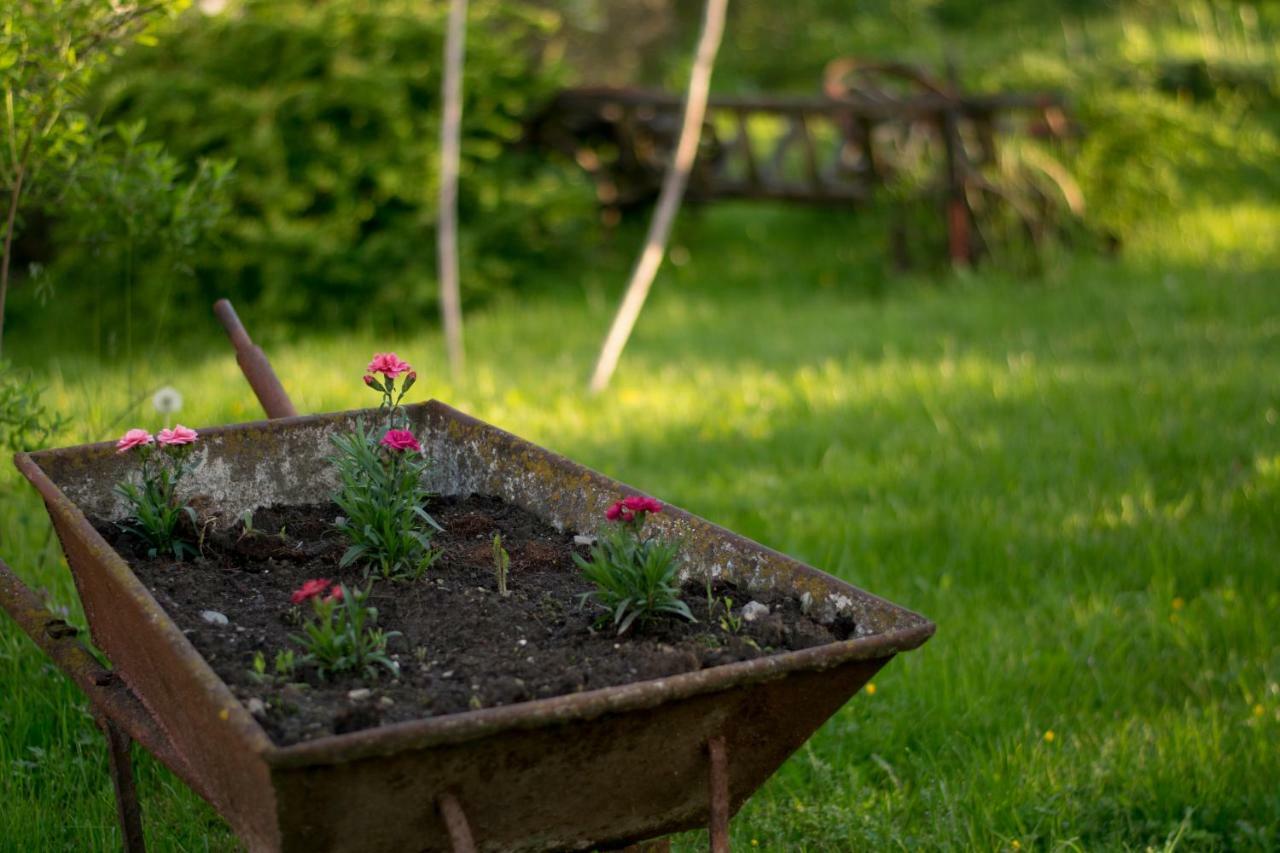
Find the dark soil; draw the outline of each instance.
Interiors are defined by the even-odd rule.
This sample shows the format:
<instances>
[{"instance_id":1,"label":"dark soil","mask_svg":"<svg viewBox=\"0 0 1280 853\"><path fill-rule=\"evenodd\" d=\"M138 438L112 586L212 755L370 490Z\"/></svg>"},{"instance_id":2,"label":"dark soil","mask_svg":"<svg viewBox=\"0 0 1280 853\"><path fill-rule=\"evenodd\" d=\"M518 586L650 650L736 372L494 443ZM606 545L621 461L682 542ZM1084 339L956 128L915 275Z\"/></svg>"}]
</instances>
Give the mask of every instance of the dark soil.
<instances>
[{"instance_id":1,"label":"dark soil","mask_svg":"<svg viewBox=\"0 0 1280 853\"><path fill-rule=\"evenodd\" d=\"M207 661L281 745L377 725L515 703L666 676L841 640L852 632L852 624L822 625L803 615L796 600L755 596L770 608L768 616L724 625L728 599L735 618L751 597L730 584L716 585L714 613L709 613L705 584L688 583L684 598L699 621L666 620L617 636L610 627L595 627L600 611L578 601L589 588L572 561L574 534L558 532L529 513L493 497L435 498L426 508L445 530L433 540L444 552L421 581L376 581L369 601L379 609L379 627L401 634L389 641L388 651L401 667L398 678L386 672L375 679L342 676L327 682L301 666L289 680L273 676L272 661L279 650L300 648L289 636L300 633L298 620L304 609L290 605L290 594L306 579L321 577L354 585L363 584L359 568L336 568L346 545L331 525L338 512L334 505L280 506L257 510L247 533L242 523L204 536L203 557L185 562L148 558L140 541L110 522L97 525ZM511 557L508 597L497 595L491 540L499 532ZM255 651L267 658L267 679L256 678L252 668ZM225 626L204 621L204 610L227 616Z\"/></svg>"}]
</instances>

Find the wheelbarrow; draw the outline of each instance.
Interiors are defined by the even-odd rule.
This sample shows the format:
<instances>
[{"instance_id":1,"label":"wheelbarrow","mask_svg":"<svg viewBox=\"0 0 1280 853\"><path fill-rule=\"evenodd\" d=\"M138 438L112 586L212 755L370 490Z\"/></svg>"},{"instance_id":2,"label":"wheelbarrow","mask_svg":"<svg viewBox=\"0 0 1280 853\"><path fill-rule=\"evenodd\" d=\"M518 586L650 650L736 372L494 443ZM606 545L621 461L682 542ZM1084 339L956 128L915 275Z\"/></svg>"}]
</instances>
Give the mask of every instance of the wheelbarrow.
<instances>
[{"instance_id":1,"label":"wheelbarrow","mask_svg":"<svg viewBox=\"0 0 1280 853\"><path fill-rule=\"evenodd\" d=\"M49 613L7 566L0 562L0 604L87 696L106 738L125 849L143 850L141 816L129 760L135 740L212 805L252 851L537 851L667 847L663 835L707 825L713 851L729 850L729 818L809 736L897 653L917 648L935 631L929 620L677 508L651 520L661 534L680 538L687 571L732 580L750 592L779 591L798 597L817 619L852 621L854 632L844 641L658 679L400 723L277 747L86 517L119 518L123 512L110 486L124 477L129 463L105 443L15 455L16 465L41 492L72 571L94 644L110 662L109 670L80 643L76 629ZM330 436L352 428L360 412L298 417L270 365L224 300L214 307L236 347L238 362L270 420L201 430L202 465L191 476L193 488L215 497L228 517L271 503L304 502L331 485ZM438 494L495 494L561 529L593 530L608 503L636 490L434 400L405 410L433 463L427 485Z\"/></svg>"}]
</instances>

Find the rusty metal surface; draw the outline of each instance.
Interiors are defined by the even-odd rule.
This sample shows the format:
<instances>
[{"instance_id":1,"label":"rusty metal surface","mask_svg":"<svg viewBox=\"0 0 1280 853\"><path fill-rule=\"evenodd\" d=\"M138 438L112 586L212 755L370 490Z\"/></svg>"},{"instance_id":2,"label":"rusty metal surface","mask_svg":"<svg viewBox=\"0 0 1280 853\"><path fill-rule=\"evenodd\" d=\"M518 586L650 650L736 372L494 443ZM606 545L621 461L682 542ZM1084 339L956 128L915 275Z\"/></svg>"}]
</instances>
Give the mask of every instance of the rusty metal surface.
<instances>
[{"instance_id":1,"label":"rusty metal surface","mask_svg":"<svg viewBox=\"0 0 1280 853\"><path fill-rule=\"evenodd\" d=\"M36 644L85 694L90 701L95 715L102 722L108 721L124 735L141 744L198 792L202 791L200 781L172 749L167 739L144 706L115 673L104 668L80 641L77 630L45 609L39 597L19 579L10 567L0 560L0 605Z\"/></svg>"},{"instance_id":2,"label":"rusty metal surface","mask_svg":"<svg viewBox=\"0 0 1280 853\"><path fill-rule=\"evenodd\" d=\"M438 807L445 824L453 853L475 853L476 847L465 813L457 799L452 792L447 792L439 798Z\"/></svg>"},{"instance_id":3,"label":"rusty metal surface","mask_svg":"<svg viewBox=\"0 0 1280 853\"><path fill-rule=\"evenodd\" d=\"M707 823L710 807L707 742L717 735L725 738L730 809L735 810L812 732L895 654L921 645L934 631L930 621L674 507L653 519L662 534L682 537L685 575L731 577L751 590L774 589L800 596L818 619L853 618L858 630L844 642L635 684L409 722L276 748L87 520L84 512L111 519L124 513L109 491L128 465L107 443L17 456L18 465L43 493L72 566L96 641L152 714L213 803L251 848L267 850L449 850L449 834L436 804L444 794L455 797L481 850L553 850L624 844ZM608 503L635 490L434 401L406 409L434 464L427 486L444 494L495 493L562 529L594 530ZM201 430L199 468L183 483L214 498L229 518L263 503L309 500L332 485L329 437L350 428L360 413L340 413Z\"/></svg>"},{"instance_id":4,"label":"rusty metal surface","mask_svg":"<svg viewBox=\"0 0 1280 853\"><path fill-rule=\"evenodd\" d=\"M274 776L287 851L338 850L451 850L445 825L431 805L446 790L455 795L466 814L480 851L582 850L643 840L658 835L707 826L710 809L707 740L723 733L728 755L731 814L831 715L886 662L880 659L851 663L825 671L806 671L781 679L594 717L505 729L471 741L415 747L400 745L356 759L315 750L306 763L278 762ZM417 813L404 807L408 803L425 804Z\"/></svg>"},{"instance_id":5,"label":"rusty metal surface","mask_svg":"<svg viewBox=\"0 0 1280 853\"><path fill-rule=\"evenodd\" d=\"M918 65L840 57L827 65L820 96L711 96L686 197L693 202L733 199L776 200L813 204L861 205L894 185L910 191L893 195L895 209L922 201L936 207L940 224L946 228L951 261L967 265L993 241L1014 239L997 228L998 217L986 209L1017 215L1036 247L1056 225L1057 193L1042 185L1047 179L1065 193L1059 179L1031 164L1011 170L997 158L997 142L1020 136L1063 141L1079 134L1061 96L1051 92L966 93L953 73L944 80ZM573 158L593 179L606 222L619 222L621 210L648 206L656 198L678 135L683 98L668 92L630 88L576 87L562 90L528 125L529 140ZM911 266L898 233L906 224L894 224L895 264ZM1074 185L1067 170L1058 162L1054 171ZM1037 162L1055 160L1048 152L1040 151ZM1019 157L1012 148L1004 160Z\"/></svg>"},{"instance_id":6,"label":"rusty metal surface","mask_svg":"<svg viewBox=\"0 0 1280 853\"><path fill-rule=\"evenodd\" d=\"M110 773L115 793L118 821L122 834L122 846L126 853L146 853L142 825L142 815L134 777L131 754L132 741L111 719L104 719L101 726L107 742Z\"/></svg>"},{"instance_id":7,"label":"rusty metal surface","mask_svg":"<svg viewBox=\"0 0 1280 853\"><path fill-rule=\"evenodd\" d=\"M711 853L729 853L729 822L730 818L728 757L725 739L722 735L715 735L708 741L709 785L710 808L709 823L709 837Z\"/></svg>"},{"instance_id":8,"label":"rusty metal surface","mask_svg":"<svg viewBox=\"0 0 1280 853\"><path fill-rule=\"evenodd\" d=\"M181 769L181 775L225 817L239 837L255 849L275 849L279 842L268 770L260 754L271 745L265 733L212 670L115 551L109 547L81 512L25 453L15 456L19 468L41 491L70 566L95 645L109 657L116 673L145 709Z\"/></svg>"},{"instance_id":9,"label":"rusty metal surface","mask_svg":"<svg viewBox=\"0 0 1280 853\"><path fill-rule=\"evenodd\" d=\"M237 353L237 362L269 419L297 416L297 412L264 352L251 339L229 300L221 299L214 304L214 312L226 331Z\"/></svg>"}]
</instances>

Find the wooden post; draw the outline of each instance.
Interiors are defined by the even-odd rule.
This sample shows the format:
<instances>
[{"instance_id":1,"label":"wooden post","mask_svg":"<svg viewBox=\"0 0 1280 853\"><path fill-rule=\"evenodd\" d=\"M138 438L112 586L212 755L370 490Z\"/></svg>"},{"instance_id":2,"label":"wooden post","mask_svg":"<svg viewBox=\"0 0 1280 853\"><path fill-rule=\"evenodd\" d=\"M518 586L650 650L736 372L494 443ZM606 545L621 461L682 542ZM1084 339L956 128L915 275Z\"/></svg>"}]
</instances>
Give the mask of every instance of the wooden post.
<instances>
[{"instance_id":1,"label":"wooden post","mask_svg":"<svg viewBox=\"0 0 1280 853\"><path fill-rule=\"evenodd\" d=\"M600 392L607 387L646 299L664 255L669 234L685 190L698 148L709 90L710 78L722 35L728 0L707 0L702 30L699 40L686 100L682 127L674 158L666 174L642 252L634 268L622 303L605 340L590 383L592 392Z\"/></svg>"},{"instance_id":2,"label":"wooden post","mask_svg":"<svg viewBox=\"0 0 1280 853\"><path fill-rule=\"evenodd\" d=\"M460 153L461 93L466 24L467 0L451 0L445 46L445 63L442 90L443 116L441 127L441 161L437 239L441 311L449 363L454 380L460 379L465 359L459 282L457 228L457 190Z\"/></svg>"}]
</instances>

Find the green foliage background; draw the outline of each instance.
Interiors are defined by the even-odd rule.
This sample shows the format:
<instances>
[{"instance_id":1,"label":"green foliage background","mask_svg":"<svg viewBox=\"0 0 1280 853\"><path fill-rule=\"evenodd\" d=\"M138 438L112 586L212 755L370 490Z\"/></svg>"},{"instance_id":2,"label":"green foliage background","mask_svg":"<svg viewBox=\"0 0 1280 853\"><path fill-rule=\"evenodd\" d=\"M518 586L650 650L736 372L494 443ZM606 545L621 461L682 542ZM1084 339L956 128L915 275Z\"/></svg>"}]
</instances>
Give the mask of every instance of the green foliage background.
<instances>
[{"instance_id":1,"label":"green foliage background","mask_svg":"<svg viewBox=\"0 0 1280 853\"><path fill-rule=\"evenodd\" d=\"M91 98L106 121L145 119L149 136L161 139L177 157L233 159L236 170L231 213L219 250L200 259L199 298L231 294L282 321L338 321L358 311L383 313L431 308L435 300L434 226L437 185L441 40L446 3L247 0L213 16L191 11L153 46L134 49L99 85ZM555 255L584 234L591 200L577 171L564 164L536 160L519 149L523 117L549 97L561 78L556 64L545 55L541 39L555 24L555 15L520 4L481 0L471 5L466 65L460 208L467 286L472 296L515 283L516 265L532 256Z\"/></svg>"},{"instance_id":2,"label":"green foliage background","mask_svg":"<svg viewBox=\"0 0 1280 853\"><path fill-rule=\"evenodd\" d=\"M115 331L135 317L161 331L175 316L227 294L270 326L365 324L387 329L436 321L435 234L443 0L370 2L363 0L231 0L216 14L194 8L154 28L101 76L80 107L101 126L144 124L142 141L162 143L177 185L200 183L199 161L234 162L227 217L211 217L197 250L182 252L180 277L162 248L138 252L132 262L137 291L125 298L123 260L86 236L95 209L84 204L52 208L54 249L47 258L60 299L54 315L92 316L94 350L105 355L129 351ZM1077 143L1057 152L1084 191L1089 237L1070 246L1142 245L1139 235L1203 201L1276 192L1280 143L1280 3L1027 0L1013 5L931 0L814 1L786 16L767 4L735 3L714 80L717 92L815 92L827 61L841 55L905 59L938 71L950 60L969 90L1047 89L1066 93L1085 133ZM700 6L651 0L478 1L471 3L466 63L461 220L463 298L471 305L557 272L562 285L580 285L580 269L608 244L597 224L591 187L578 167L522 145L522 125L562 83L623 83L683 88ZM942 220L928 203L904 206L891 193L871 205L836 213L864 245L857 250L865 281L888 281L887 222L906 215L912 240L924 247L945 245ZM28 321L48 310L30 288L14 307ZM1043 272L1053 257L1028 265L1012 255L993 262Z\"/></svg>"}]
</instances>

